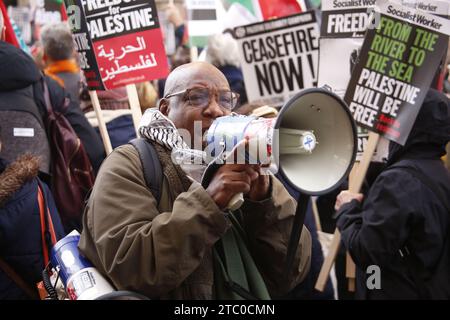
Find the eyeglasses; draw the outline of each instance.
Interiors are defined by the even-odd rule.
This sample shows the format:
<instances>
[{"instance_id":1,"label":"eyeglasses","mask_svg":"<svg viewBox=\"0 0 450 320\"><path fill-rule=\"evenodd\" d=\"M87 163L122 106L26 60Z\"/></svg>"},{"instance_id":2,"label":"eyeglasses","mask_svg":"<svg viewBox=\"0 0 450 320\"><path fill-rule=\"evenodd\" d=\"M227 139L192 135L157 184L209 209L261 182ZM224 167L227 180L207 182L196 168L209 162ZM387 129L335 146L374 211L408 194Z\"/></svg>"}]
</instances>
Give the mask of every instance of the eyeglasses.
<instances>
[{"instance_id":1,"label":"eyeglasses","mask_svg":"<svg viewBox=\"0 0 450 320\"><path fill-rule=\"evenodd\" d=\"M207 108L210 103L212 94L212 90L205 88L190 88L178 92L166 95L164 98L167 99L171 97L180 95L184 94L184 98L189 101L189 104L194 107L203 108ZM217 101L218 105L224 109L229 110L233 110L237 105L239 97L239 94L228 90L218 90L217 93Z\"/></svg>"}]
</instances>

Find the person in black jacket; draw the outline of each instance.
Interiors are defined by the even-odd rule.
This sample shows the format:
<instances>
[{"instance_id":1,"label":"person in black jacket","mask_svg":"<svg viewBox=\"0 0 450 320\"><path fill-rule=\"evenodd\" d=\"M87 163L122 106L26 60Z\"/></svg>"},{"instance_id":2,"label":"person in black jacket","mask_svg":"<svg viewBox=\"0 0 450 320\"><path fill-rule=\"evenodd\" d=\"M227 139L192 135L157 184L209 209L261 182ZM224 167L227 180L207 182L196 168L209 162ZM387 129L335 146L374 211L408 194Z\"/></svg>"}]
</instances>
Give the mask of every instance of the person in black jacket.
<instances>
[{"instance_id":1,"label":"person in black jacket","mask_svg":"<svg viewBox=\"0 0 450 320\"><path fill-rule=\"evenodd\" d=\"M14 94L20 97L28 96L27 102L30 109L36 109L36 105L44 119L46 111L43 92L41 81L42 74L37 67L31 57L18 48L10 44L3 41L0 33L0 101ZM105 156L104 148L100 138L93 128L89 123L81 110L79 104L72 101L64 114L80 139L88 155L95 173L97 172ZM67 95L66 91L55 81L49 77L45 77L50 93L51 100L54 107L63 105L62 102ZM29 100L31 93L28 93L30 87L33 87L34 96ZM0 31L3 29L0 25Z\"/></svg>"},{"instance_id":2,"label":"person in black jacket","mask_svg":"<svg viewBox=\"0 0 450 320\"><path fill-rule=\"evenodd\" d=\"M0 288L0 300L18 300L31 298L3 267L5 263L26 283L29 288L37 294L36 285L42 278L42 270L45 268L41 238L41 229L38 199L38 181L37 174L39 166L39 158L28 154L24 154L11 164L0 157ZM56 241L64 236L62 225L51 193L45 184L41 183L45 200L52 218L53 226L55 231Z\"/></svg>"},{"instance_id":3,"label":"person in black jacket","mask_svg":"<svg viewBox=\"0 0 450 320\"><path fill-rule=\"evenodd\" d=\"M342 236L342 240L357 266L357 297L369 299L423 299L430 298L449 299L450 287L450 249L449 245L450 223L450 175L440 159L445 153L445 146L450 139L450 109L448 97L430 88L408 138L404 146L390 142L387 166L377 178L363 201L363 194L354 194L347 191L341 192L337 198L336 205L338 219L337 224Z\"/></svg>"}]
</instances>

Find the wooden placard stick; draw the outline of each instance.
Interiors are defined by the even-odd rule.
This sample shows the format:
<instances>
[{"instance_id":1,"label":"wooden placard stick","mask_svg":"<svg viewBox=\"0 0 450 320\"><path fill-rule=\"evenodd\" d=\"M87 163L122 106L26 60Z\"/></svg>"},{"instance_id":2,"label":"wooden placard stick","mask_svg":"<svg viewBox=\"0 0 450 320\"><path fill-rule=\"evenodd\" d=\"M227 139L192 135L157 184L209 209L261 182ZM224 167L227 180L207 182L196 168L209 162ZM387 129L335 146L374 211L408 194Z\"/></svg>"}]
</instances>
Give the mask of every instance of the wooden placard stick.
<instances>
[{"instance_id":1,"label":"wooden placard stick","mask_svg":"<svg viewBox=\"0 0 450 320\"><path fill-rule=\"evenodd\" d=\"M367 145L365 149L360 163L357 170L357 173L350 186L349 187L349 191L354 193L358 193L361 188L367 171L379 140L379 134L373 132L369 132L369 137ZM340 238L340 233L336 228L330 250L323 264L317 281L315 287L316 290L323 292L333 264L339 249L341 237Z\"/></svg>"},{"instance_id":2,"label":"wooden placard stick","mask_svg":"<svg viewBox=\"0 0 450 320\"><path fill-rule=\"evenodd\" d=\"M136 137L138 137L139 124L142 116L142 112L141 109L138 95L137 91L136 86L135 84L131 84L126 86L126 89L129 101L134 127L135 127Z\"/></svg>"},{"instance_id":3,"label":"wooden placard stick","mask_svg":"<svg viewBox=\"0 0 450 320\"><path fill-rule=\"evenodd\" d=\"M315 222L317 230L318 231L322 232L322 227L321 225L320 216L317 205L317 198L315 197L311 197L311 202L312 210L314 217Z\"/></svg>"},{"instance_id":4,"label":"wooden placard stick","mask_svg":"<svg viewBox=\"0 0 450 320\"><path fill-rule=\"evenodd\" d=\"M190 48L190 52L191 62L194 62L198 60L198 48L194 46Z\"/></svg>"},{"instance_id":5,"label":"wooden placard stick","mask_svg":"<svg viewBox=\"0 0 450 320\"><path fill-rule=\"evenodd\" d=\"M107 155L112 152L112 147L108 132L106 126L105 122L102 116L101 108L98 97L97 93L98 92L89 90L89 93L94 110L98 121L98 125L102 139L105 149L105 151Z\"/></svg>"},{"instance_id":6,"label":"wooden placard stick","mask_svg":"<svg viewBox=\"0 0 450 320\"><path fill-rule=\"evenodd\" d=\"M328 278L335 260L339 249L340 241L340 233L336 228L329 250L328 254L325 259L320 272L318 278L316 282L315 289L323 293Z\"/></svg>"},{"instance_id":7,"label":"wooden placard stick","mask_svg":"<svg viewBox=\"0 0 450 320\"><path fill-rule=\"evenodd\" d=\"M354 262L353 261L349 252L347 252L346 255L346 277L348 280L348 291L351 292L355 292L356 288L356 267Z\"/></svg>"}]
</instances>

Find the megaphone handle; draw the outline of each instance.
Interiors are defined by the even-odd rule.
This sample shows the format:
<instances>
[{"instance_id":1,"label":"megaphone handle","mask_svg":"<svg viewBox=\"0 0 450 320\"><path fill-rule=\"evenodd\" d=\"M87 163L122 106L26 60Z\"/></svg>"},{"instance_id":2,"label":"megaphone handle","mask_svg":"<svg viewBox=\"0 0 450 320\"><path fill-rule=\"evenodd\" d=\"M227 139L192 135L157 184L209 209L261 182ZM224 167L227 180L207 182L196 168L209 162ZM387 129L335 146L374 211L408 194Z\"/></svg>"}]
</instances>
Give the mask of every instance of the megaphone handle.
<instances>
[{"instance_id":1,"label":"megaphone handle","mask_svg":"<svg viewBox=\"0 0 450 320\"><path fill-rule=\"evenodd\" d=\"M240 208L244 202L244 200L243 193L238 193L231 198L226 208L232 211L236 210Z\"/></svg>"},{"instance_id":2,"label":"megaphone handle","mask_svg":"<svg viewBox=\"0 0 450 320\"><path fill-rule=\"evenodd\" d=\"M294 262L297 249L299 246L299 240L300 240L306 213L307 209L310 199L310 195L303 194L300 192L298 196L297 202L297 206L292 226L287 249L286 258L285 269L284 273L286 277L285 281L289 280L289 276L294 265Z\"/></svg>"}]
</instances>

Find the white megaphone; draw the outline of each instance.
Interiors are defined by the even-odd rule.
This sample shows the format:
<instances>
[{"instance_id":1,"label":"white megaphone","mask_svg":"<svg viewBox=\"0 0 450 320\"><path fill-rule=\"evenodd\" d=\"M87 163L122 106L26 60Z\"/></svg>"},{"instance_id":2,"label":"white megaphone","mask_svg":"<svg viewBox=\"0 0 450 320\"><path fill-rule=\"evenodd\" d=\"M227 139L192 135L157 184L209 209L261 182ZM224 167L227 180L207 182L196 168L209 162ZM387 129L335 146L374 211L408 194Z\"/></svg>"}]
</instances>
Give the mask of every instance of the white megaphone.
<instances>
[{"instance_id":1,"label":"white megaphone","mask_svg":"<svg viewBox=\"0 0 450 320\"><path fill-rule=\"evenodd\" d=\"M80 253L78 247L78 243L80 239L80 234L74 230L55 244L51 251L51 262L42 273L44 286L50 299L59 299L55 288L57 283L53 284L48 273L50 266L57 275L55 282L61 281L67 296L71 300L148 300L148 298L143 296L136 292L126 291L117 291L101 273L95 268L93 264Z\"/></svg>"},{"instance_id":2,"label":"white megaphone","mask_svg":"<svg viewBox=\"0 0 450 320\"><path fill-rule=\"evenodd\" d=\"M355 159L357 144L356 126L347 106L343 100L329 90L322 88L305 89L294 96L283 107L276 119L265 119L235 115L217 118L207 132L207 140L208 146L212 146L213 156L224 150L223 160L244 138L249 142L245 153L246 162L263 164L271 161L273 168L295 189L306 195L319 195L329 192L342 183L349 173ZM244 200L242 194L237 194L229 203L228 208L234 210L240 207Z\"/></svg>"},{"instance_id":3,"label":"white megaphone","mask_svg":"<svg viewBox=\"0 0 450 320\"><path fill-rule=\"evenodd\" d=\"M357 147L357 137L356 126L346 104L343 100L326 88L314 88L304 90L292 97L282 108L276 119L262 119L254 117L227 116L216 119L207 132L207 138L208 148L213 150L212 155L216 157L207 168L202 178L202 184L206 189L218 167L230 159L230 155L236 160L266 164L269 160L287 184L299 192L296 211L287 250L284 274L288 275L294 262L310 195L319 195L329 192L341 184L348 175L355 160ZM235 210L241 206L244 201L243 194L238 194L231 199L228 205L228 209ZM248 140L248 145L243 150L244 156L239 156L240 152L234 149L241 145L243 140Z\"/></svg>"}]
</instances>

